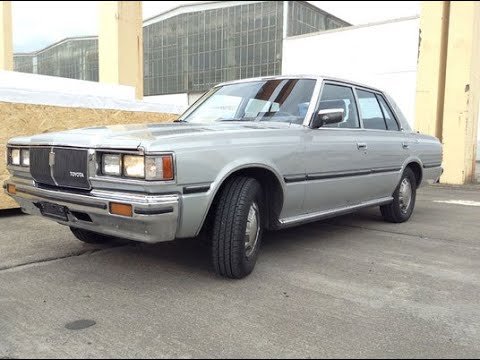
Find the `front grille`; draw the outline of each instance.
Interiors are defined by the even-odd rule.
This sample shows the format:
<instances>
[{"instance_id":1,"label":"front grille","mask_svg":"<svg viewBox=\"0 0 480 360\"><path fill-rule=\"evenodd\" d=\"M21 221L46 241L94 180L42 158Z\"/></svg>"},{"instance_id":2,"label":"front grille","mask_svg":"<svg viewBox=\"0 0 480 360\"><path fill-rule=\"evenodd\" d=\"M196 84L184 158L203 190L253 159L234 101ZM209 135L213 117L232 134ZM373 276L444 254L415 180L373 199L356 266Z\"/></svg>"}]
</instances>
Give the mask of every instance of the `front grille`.
<instances>
[{"instance_id":1,"label":"front grille","mask_svg":"<svg viewBox=\"0 0 480 360\"><path fill-rule=\"evenodd\" d=\"M49 155L52 148L31 148L30 151L30 171L32 176L37 183L45 184L50 185L56 185L51 176L51 169L49 165Z\"/></svg>"},{"instance_id":2,"label":"front grille","mask_svg":"<svg viewBox=\"0 0 480 360\"><path fill-rule=\"evenodd\" d=\"M40 184L51 185L59 187L81 189L90 189L90 184L88 178L88 150L83 149L55 148L47 147L49 148L35 148L31 149L31 173L33 178ZM49 156L53 161L53 165L51 169L49 162ZM55 155L48 155L53 152ZM51 175L53 172L53 179Z\"/></svg>"},{"instance_id":3,"label":"front grille","mask_svg":"<svg viewBox=\"0 0 480 360\"><path fill-rule=\"evenodd\" d=\"M53 172L54 178L58 186L85 189L89 189L90 185L88 179L87 167L88 157L88 151L80 149L54 148L55 158L55 163L53 167Z\"/></svg>"}]
</instances>

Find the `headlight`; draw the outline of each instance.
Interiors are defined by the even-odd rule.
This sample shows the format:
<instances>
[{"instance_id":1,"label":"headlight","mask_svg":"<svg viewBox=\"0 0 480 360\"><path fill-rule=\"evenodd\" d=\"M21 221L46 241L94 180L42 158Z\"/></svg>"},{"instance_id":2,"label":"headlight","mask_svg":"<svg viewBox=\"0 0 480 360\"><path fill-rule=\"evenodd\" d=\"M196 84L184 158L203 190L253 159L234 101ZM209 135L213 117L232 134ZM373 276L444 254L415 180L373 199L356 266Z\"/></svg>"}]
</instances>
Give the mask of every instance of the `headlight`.
<instances>
[{"instance_id":1,"label":"headlight","mask_svg":"<svg viewBox=\"0 0 480 360\"><path fill-rule=\"evenodd\" d=\"M7 155L9 165L28 167L30 166L30 153L29 149L25 148L24 149L16 148L9 148L8 151L8 157Z\"/></svg>"},{"instance_id":2,"label":"headlight","mask_svg":"<svg viewBox=\"0 0 480 360\"><path fill-rule=\"evenodd\" d=\"M30 151L27 149L22 149L21 152L21 165L25 167L29 167L30 165Z\"/></svg>"},{"instance_id":3,"label":"headlight","mask_svg":"<svg viewBox=\"0 0 480 360\"><path fill-rule=\"evenodd\" d=\"M122 172L122 167L121 165L122 159L121 155L108 154L104 154L102 158L102 172L104 175L115 176L121 176Z\"/></svg>"},{"instance_id":4,"label":"headlight","mask_svg":"<svg viewBox=\"0 0 480 360\"><path fill-rule=\"evenodd\" d=\"M21 153L20 149L12 149L11 152L11 164L13 165L20 166L21 162Z\"/></svg>"},{"instance_id":5,"label":"headlight","mask_svg":"<svg viewBox=\"0 0 480 360\"><path fill-rule=\"evenodd\" d=\"M141 178L145 178L145 158L142 156L137 156L125 155L123 159L123 164L124 174L126 177Z\"/></svg>"},{"instance_id":6,"label":"headlight","mask_svg":"<svg viewBox=\"0 0 480 360\"><path fill-rule=\"evenodd\" d=\"M174 179L174 163L172 155L148 156L113 154L103 154L101 163L102 175L140 179L166 181Z\"/></svg>"}]
</instances>

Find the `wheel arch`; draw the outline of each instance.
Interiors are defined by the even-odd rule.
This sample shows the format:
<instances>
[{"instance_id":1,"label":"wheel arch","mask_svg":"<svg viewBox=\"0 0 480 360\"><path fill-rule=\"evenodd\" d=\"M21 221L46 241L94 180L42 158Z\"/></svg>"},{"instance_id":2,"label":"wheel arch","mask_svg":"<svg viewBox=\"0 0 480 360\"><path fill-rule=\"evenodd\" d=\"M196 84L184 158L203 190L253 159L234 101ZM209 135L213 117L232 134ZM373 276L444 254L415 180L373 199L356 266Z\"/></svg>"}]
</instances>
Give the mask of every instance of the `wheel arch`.
<instances>
[{"instance_id":1,"label":"wheel arch","mask_svg":"<svg viewBox=\"0 0 480 360\"><path fill-rule=\"evenodd\" d=\"M282 176L271 166L260 163L250 163L235 166L224 172L214 183L211 196L208 205L207 210L200 225L199 232L208 226L213 215L213 210L222 190L230 179L239 176L245 176L254 178L260 183L264 195L265 205L267 213L267 229L274 229L277 225L280 214L283 208L285 193L285 183Z\"/></svg>"},{"instance_id":2,"label":"wheel arch","mask_svg":"<svg viewBox=\"0 0 480 360\"><path fill-rule=\"evenodd\" d=\"M421 186L423 179L423 167L422 163L419 159L415 158L409 158L404 164L402 171L400 175L404 172L406 168L410 168L413 172L415 175L417 188Z\"/></svg>"}]
</instances>

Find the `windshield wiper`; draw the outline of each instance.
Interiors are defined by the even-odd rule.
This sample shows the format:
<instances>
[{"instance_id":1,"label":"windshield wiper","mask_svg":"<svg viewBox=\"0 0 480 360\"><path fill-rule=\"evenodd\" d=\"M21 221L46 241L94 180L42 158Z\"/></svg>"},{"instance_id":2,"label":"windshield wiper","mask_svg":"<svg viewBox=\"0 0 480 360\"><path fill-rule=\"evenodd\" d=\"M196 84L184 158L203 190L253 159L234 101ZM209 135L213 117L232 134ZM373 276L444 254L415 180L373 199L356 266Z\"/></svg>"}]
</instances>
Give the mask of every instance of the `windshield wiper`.
<instances>
[{"instance_id":1,"label":"windshield wiper","mask_svg":"<svg viewBox=\"0 0 480 360\"><path fill-rule=\"evenodd\" d=\"M178 120L174 120L173 122L178 123L187 123L187 121L186 120L176 119Z\"/></svg>"},{"instance_id":2,"label":"windshield wiper","mask_svg":"<svg viewBox=\"0 0 480 360\"><path fill-rule=\"evenodd\" d=\"M255 121L254 119L250 118L222 118L217 120L215 120L220 122L237 121L246 122L251 122Z\"/></svg>"}]
</instances>

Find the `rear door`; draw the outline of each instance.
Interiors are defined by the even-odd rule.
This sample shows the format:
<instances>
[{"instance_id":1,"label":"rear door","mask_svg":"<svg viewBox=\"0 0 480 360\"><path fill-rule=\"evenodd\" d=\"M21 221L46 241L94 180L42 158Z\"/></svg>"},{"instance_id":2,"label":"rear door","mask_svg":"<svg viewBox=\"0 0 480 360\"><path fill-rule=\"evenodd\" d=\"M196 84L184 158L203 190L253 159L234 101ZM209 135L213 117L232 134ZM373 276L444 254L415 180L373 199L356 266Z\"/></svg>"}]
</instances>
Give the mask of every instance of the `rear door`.
<instances>
[{"instance_id":1,"label":"rear door","mask_svg":"<svg viewBox=\"0 0 480 360\"><path fill-rule=\"evenodd\" d=\"M393 112L382 94L369 89L357 88L355 90L358 101L358 105L364 129L358 140L365 149L365 157L364 162L366 167L370 169L371 173L368 177L369 186L365 191L365 201L391 196L397 184L402 166L409 155L409 148L408 139L406 135L402 130Z\"/></svg>"}]
</instances>

